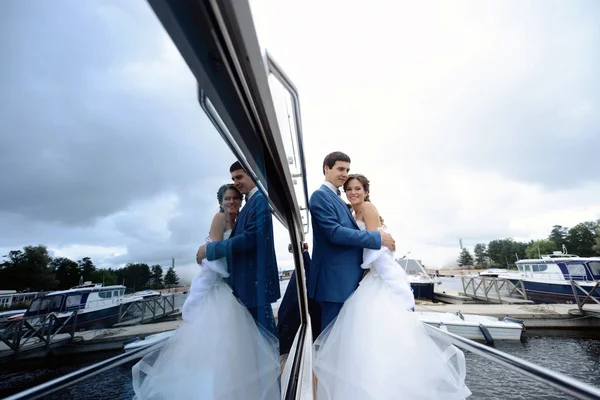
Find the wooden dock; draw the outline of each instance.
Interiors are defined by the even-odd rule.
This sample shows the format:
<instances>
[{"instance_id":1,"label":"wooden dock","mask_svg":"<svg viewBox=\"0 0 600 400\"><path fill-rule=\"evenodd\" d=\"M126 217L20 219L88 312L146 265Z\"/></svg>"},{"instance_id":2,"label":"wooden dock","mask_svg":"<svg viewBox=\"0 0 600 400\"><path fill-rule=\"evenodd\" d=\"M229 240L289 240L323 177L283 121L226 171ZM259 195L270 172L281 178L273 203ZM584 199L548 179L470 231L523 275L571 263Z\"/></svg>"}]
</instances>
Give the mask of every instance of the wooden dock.
<instances>
[{"instance_id":1,"label":"wooden dock","mask_svg":"<svg viewBox=\"0 0 600 400\"><path fill-rule=\"evenodd\" d=\"M591 316L595 317L600 318L600 304L586 304L582 305L581 310L583 315Z\"/></svg>"},{"instance_id":2,"label":"wooden dock","mask_svg":"<svg viewBox=\"0 0 600 400\"><path fill-rule=\"evenodd\" d=\"M0 324L0 363L18 359L33 358L40 358L50 354L64 354L105 350L112 350L122 348L124 342L135 337L175 329L182 320L173 320L164 322L165 326L155 323L168 317L172 319L177 318L180 314L179 309L175 307L174 295L168 295L163 297L147 299L121 305L119 317L120 322L111 328L82 331L75 331L78 311L74 311L68 319L61 322L55 313L25 318Z\"/></svg>"},{"instance_id":3,"label":"wooden dock","mask_svg":"<svg viewBox=\"0 0 600 400\"><path fill-rule=\"evenodd\" d=\"M434 290L434 299L441 302L451 304L485 304L487 301L477 299L469 296L465 296L464 294L457 290L452 289L435 287Z\"/></svg>"}]
</instances>

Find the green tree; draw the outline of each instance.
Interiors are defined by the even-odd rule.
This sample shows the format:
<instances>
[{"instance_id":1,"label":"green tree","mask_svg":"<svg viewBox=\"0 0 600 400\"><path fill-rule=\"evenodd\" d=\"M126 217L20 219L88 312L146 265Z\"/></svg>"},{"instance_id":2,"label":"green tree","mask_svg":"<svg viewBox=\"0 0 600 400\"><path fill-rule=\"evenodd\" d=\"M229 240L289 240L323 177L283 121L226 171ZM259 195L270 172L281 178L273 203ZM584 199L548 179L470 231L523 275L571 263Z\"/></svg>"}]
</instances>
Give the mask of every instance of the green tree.
<instances>
[{"instance_id":1,"label":"green tree","mask_svg":"<svg viewBox=\"0 0 600 400\"><path fill-rule=\"evenodd\" d=\"M567 244L567 240L568 228L560 225L554 225L548 238L548 239L556 244L559 250L562 249L563 245Z\"/></svg>"},{"instance_id":2,"label":"green tree","mask_svg":"<svg viewBox=\"0 0 600 400\"><path fill-rule=\"evenodd\" d=\"M594 250L595 255L600 255L600 236L598 236L597 238L596 236L595 242L596 242L592 249Z\"/></svg>"},{"instance_id":3,"label":"green tree","mask_svg":"<svg viewBox=\"0 0 600 400\"><path fill-rule=\"evenodd\" d=\"M36 246L26 246L21 250L13 250L3 257L8 259L0 265L0 281L9 288L19 291L37 291L52 290L57 287L58 281L55 276L54 269L51 264L52 258L49 254L46 246L40 245Z\"/></svg>"},{"instance_id":4,"label":"green tree","mask_svg":"<svg viewBox=\"0 0 600 400\"><path fill-rule=\"evenodd\" d=\"M146 263L129 263L124 267L116 271L117 279L117 283L124 283L126 287L137 291L149 288L151 275L150 268Z\"/></svg>"},{"instance_id":5,"label":"green tree","mask_svg":"<svg viewBox=\"0 0 600 400\"><path fill-rule=\"evenodd\" d=\"M81 272L78 264L70 259L62 257L54 258L51 262L51 266L54 270L58 281L58 289L68 289L72 287L77 285L79 282Z\"/></svg>"},{"instance_id":6,"label":"green tree","mask_svg":"<svg viewBox=\"0 0 600 400\"><path fill-rule=\"evenodd\" d=\"M96 268L92 261L89 257L84 257L84 258L78 261L79 269L80 267L82 278L83 276L83 281L92 281L93 279L93 275L96 270Z\"/></svg>"},{"instance_id":7,"label":"green tree","mask_svg":"<svg viewBox=\"0 0 600 400\"><path fill-rule=\"evenodd\" d=\"M93 283L101 283L105 286L113 285L117 284L117 277L114 270L110 269L98 268L91 274Z\"/></svg>"},{"instance_id":8,"label":"green tree","mask_svg":"<svg viewBox=\"0 0 600 400\"><path fill-rule=\"evenodd\" d=\"M163 280L163 270L161 266L157 264L158 265L153 265L151 268L151 273L150 284L153 289L160 289L164 287Z\"/></svg>"},{"instance_id":9,"label":"green tree","mask_svg":"<svg viewBox=\"0 0 600 400\"><path fill-rule=\"evenodd\" d=\"M597 233L600 230L597 223L592 221L588 221L577 224L569 230L566 239L568 252L577 255L587 257L594 255L595 252L594 247L596 244Z\"/></svg>"},{"instance_id":10,"label":"green tree","mask_svg":"<svg viewBox=\"0 0 600 400\"><path fill-rule=\"evenodd\" d=\"M550 254L554 251L558 250L558 247L556 243L551 240L544 239L540 240L532 241L530 245L526 248L525 252L526 258L531 259L537 259L541 255L545 255Z\"/></svg>"},{"instance_id":11,"label":"green tree","mask_svg":"<svg viewBox=\"0 0 600 400\"><path fill-rule=\"evenodd\" d=\"M506 238L504 239L499 239L493 240L488 243L488 255L493 265L498 266L506 265L507 268L516 261L516 256L520 259L525 258L525 250L529 244L515 241L511 238Z\"/></svg>"},{"instance_id":12,"label":"green tree","mask_svg":"<svg viewBox=\"0 0 600 400\"><path fill-rule=\"evenodd\" d=\"M173 266L170 266L165 275L164 282L167 287L170 287L175 286L179 284L179 278L176 272L175 271Z\"/></svg>"},{"instance_id":13,"label":"green tree","mask_svg":"<svg viewBox=\"0 0 600 400\"><path fill-rule=\"evenodd\" d=\"M475 245L474 249L475 261L475 265L480 268L484 268L486 267L488 263L487 246L483 243L479 243Z\"/></svg>"},{"instance_id":14,"label":"green tree","mask_svg":"<svg viewBox=\"0 0 600 400\"><path fill-rule=\"evenodd\" d=\"M596 228L597 226L596 233L595 244L593 245L592 250L593 250L595 255L600 255L600 220L599 218L596 222Z\"/></svg>"},{"instance_id":15,"label":"green tree","mask_svg":"<svg viewBox=\"0 0 600 400\"><path fill-rule=\"evenodd\" d=\"M474 262L474 260L472 256L469 251L465 248L463 248L457 261L459 266L462 267L469 267L473 266Z\"/></svg>"}]
</instances>

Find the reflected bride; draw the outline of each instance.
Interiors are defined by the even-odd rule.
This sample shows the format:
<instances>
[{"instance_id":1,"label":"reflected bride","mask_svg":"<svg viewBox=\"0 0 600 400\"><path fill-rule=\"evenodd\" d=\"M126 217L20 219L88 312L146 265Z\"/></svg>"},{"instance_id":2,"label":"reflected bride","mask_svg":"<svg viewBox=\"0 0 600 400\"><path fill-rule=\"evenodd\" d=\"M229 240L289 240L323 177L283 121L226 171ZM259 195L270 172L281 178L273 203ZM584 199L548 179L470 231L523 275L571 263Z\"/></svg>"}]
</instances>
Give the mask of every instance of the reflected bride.
<instances>
[{"instance_id":1,"label":"reflected bride","mask_svg":"<svg viewBox=\"0 0 600 400\"><path fill-rule=\"evenodd\" d=\"M232 400L236 399L267 400L280 399L278 340L261 325L257 324L247 308L234 296L230 287L223 279L229 277L226 259L222 258L212 261L202 260L201 271L194 279L182 311L184 322L162 349L147 355L132 368L133 384L136 399L215 399ZM210 241L226 240L231 233L235 219L240 209L242 196L233 185L223 185L218 192L220 210L213 219L210 231Z\"/></svg>"}]
</instances>

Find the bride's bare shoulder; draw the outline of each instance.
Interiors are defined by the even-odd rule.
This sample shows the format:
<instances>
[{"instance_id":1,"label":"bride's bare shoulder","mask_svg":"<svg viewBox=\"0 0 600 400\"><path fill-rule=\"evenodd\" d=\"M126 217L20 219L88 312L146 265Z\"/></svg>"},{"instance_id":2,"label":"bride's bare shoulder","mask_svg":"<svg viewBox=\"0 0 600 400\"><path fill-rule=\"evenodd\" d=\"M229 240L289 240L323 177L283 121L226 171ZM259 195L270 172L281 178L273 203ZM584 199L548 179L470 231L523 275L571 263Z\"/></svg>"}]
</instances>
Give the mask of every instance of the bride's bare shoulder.
<instances>
[{"instance_id":1,"label":"bride's bare shoulder","mask_svg":"<svg viewBox=\"0 0 600 400\"><path fill-rule=\"evenodd\" d=\"M225 213L217 212L213 218L210 229L209 235L213 241L223 240L223 234L226 222L226 217Z\"/></svg>"},{"instance_id":2,"label":"bride's bare shoulder","mask_svg":"<svg viewBox=\"0 0 600 400\"><path fill-rule=\"evenodd\" d=\"M375 230L381 226L381 219L379 213L376 208L373 204L369 202L364 202L362 209L362 216L366 226L366 230Z\"/></svg>"},{"instance_id":3,"label":"bride's bare shoulder","mask_svg":"<svg viewBox=\"0 0 600 400\"><path fill-rule=\"evenodd\" d=\"M375 205L372 203L368 201L362 205L363 214L371 214L371 215L375 214L379 215L379 213Z\"/></svg>"}]
</instances>

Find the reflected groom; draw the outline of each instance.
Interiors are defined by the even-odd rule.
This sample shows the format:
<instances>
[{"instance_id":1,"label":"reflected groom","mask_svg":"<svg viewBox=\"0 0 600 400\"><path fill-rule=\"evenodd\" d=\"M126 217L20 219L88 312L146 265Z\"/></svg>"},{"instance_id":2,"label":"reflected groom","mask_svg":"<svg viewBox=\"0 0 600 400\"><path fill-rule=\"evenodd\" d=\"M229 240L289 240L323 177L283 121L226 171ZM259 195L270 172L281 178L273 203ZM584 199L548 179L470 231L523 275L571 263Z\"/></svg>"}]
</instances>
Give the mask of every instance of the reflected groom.
<instances>
[{"instance_id":1,"label":"reflected groom","mask_svg":"<svg viewBox=\"0 0 600 400\"><path fill-rule=\"evenodd\" d=\"M230 275L227 281L232 288L235 296L247 307L253 318L270 332L277 337L277 330L271 304L280 298L279 278L274 246L272 217L269 206L268 200L258 188L239 162L235 162L230 168L231 176L235 186L245 197L246 202L236 220L229 239L205 244L200 247L197 253L197 262L201 261L205 257L210 261L226 257Z\"/></svg>"}]
</instances>

